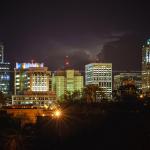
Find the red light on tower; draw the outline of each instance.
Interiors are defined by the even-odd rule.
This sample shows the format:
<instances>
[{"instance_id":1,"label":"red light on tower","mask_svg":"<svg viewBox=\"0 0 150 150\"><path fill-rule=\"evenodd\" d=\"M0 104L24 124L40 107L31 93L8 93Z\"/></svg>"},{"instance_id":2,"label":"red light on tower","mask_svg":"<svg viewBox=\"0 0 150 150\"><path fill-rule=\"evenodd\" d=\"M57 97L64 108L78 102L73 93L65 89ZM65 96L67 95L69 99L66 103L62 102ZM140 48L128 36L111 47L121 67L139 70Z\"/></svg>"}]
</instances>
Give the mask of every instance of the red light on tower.
<instances>
[{"instance_id":1,"label":"red light on tower","mask_svg":"<svg viewBox=\"0 0 150 150\"><path fill-rule=\"evenodd\" d=\"M65 66L68 66L69 64L69 59L68 61L69 57L70 56L66 56L65 59Z\"/></svg>"},{"instance_id":2,"label":"red light on tower","mask_svg":"<svg viewBox=\"0 0 150 150\"><path fill-rule=\"evenodd\" d=\"M69 62L64 63L67 65L69 65Z\"/></svg>"},{"instance_id":3,"label":"red light on tower","mask_svg":"<svg viewBox=\"0 0 150 150\"><path fill-rule=\"evenodd\" d=\"M31 61L32 65L34 62L33 58Z\"/></svg>"}]
</instances>

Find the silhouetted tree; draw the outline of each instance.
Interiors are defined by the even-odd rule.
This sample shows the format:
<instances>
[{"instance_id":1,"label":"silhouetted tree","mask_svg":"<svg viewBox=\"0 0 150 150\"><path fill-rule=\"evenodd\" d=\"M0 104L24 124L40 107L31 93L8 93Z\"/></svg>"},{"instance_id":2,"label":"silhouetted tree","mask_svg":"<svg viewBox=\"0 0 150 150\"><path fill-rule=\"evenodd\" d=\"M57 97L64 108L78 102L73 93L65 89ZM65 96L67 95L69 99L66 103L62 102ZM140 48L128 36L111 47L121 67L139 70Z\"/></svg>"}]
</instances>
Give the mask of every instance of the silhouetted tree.
<instances>
[{"instance_id":1,"label":"silhouetted tree","mask_svg":"<svg viewBox=\"0 0 150 150\"><path fill-rule=\"evenodd\" d=\"M72 97L72 93L70 91L66 91L64 95L64 100L67 102L71 102L73 100Z\"/></svg>"},{"instance_id":2,"label":"silhouetted tree","mask_svg":"<svg viewBox=\"0 0 150 150\"><path fill-rule=\"evenodd\" d=\"M84 96L87 102L87 103L91 103L96 102L105 98L106 97L104 92L102 88L101 88L97 85L95 85L91 84L93 85L88 85L84 88L83 92L83 96Z\"/></svg>"},{"instance_id":3,"label":"silhouetted tree","mask_svg":"<svg viewBox=\"0 0 150 150\"><path fill-rule=\"evenodd\" d=\"M120 101L120 97L119 92L118 90L114 90L113 89L112 94L113 101Z\"/></svg>"},{"instance_id":4,"label":"silhouetted tree","mask_svg":"<svg viewBox=\"0 0 150 150\"><path fill-rule=\"evenodd\" d=\"M80 91L79 90L75 90L72 94L73 101L74 100L80 100L82 95Z\"/></svg>"},{"instance_id":5,"label":"silhouetted tree","mask_svg":"<svg viewBox=\"0 0 150 150\"><path fill-rule=\"evenodd\" d=\"M132 84L126 84L128 85L123 85L119 87L120 94L120 98L123 99L127 99L125 98L130 96L131 97L137 97L138 96L138 92L139 92L136 86Z\"/></svg>"},{"instance_id":6,"label":"silhouetted tree","mask_svg":"<svg viewBox=\"0 0 150 150\"><path fill-rule=\"evenodd\" d=\"M5 99L4 95L0 90L0 105L4 105L5 103Z\"/></svg>"},{"instance_id":7,"label":"silhouetted tree","mask_svg":"<svg viewBox=\"0 0 150 150\"><path fill-rule=\"evenodd\" d=\"M64 96L65 101L68 102L72 102L75 101L73 102L77 101L76 102L80 100L81 99L81 95L82 95L80 91L76 90L77 91L69 92L71 91L66 91L65 95Z\"/></svg>"}]
</instances>

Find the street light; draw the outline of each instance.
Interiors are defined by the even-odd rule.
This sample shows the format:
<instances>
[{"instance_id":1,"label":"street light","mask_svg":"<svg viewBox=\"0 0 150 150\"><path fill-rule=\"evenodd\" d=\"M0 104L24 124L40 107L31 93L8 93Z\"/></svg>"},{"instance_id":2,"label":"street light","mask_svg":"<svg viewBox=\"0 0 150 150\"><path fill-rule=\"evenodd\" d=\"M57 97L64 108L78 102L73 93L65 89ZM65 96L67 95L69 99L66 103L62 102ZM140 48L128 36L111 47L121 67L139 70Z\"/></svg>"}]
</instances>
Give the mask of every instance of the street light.
<instances>
[{"instance_id":1,"label":"street light","mask_svg":"<svg viewBox=\"0 0 150 150\"><path fill-rule=\"evenodd\" d=\"M52 117L56 118L60 118L62 115L62 111L60 109L56 109L52 114Z\"/></svg>"},{"instance_id":2,"label":"street light","mask_svg":"<svg viewBox=\"0 0 150 150\"><path fill-rule=\"evenodd\" d=\"M143 94L141 94L140 97L141 99L144 98Z\"/></svg>"}]
</instances>

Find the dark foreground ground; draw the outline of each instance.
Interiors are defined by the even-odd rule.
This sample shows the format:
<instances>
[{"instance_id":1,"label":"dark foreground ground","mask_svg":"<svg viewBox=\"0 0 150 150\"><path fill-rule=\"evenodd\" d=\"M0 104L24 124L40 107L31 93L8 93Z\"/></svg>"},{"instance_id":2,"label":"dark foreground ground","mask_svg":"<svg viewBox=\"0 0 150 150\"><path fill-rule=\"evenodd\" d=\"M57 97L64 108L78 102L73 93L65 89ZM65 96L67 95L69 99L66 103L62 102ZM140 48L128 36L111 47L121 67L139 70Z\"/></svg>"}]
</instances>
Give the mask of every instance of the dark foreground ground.
<instances>
[{"instance_id":1,"label":"dark foreground ground","mask_svg":"<svg viewBox=\"0 0 150 150\"><path fill-rule=\"evenodd\" d=\"M150 148L150 113L148 109L144 109L139 107L129 108L127 109L125 105L121 107L116 105L104 106L95 106L97 105L89 106L78 105L74 106L67 105L63 106L64 116L59 119L52 119L48 117L38 117L36 125L26 125L25 127L21 127L18 119L12 119L9 115L8 117L5 113L1 113L0 122L0 150L13 148L10 150L18 149L28 150L32 149L35 150L70 149L92 149L90 150L98 149L102 150L113 149L120 149L126 150L130 149L135 150L146 150Z\"/></svg>"}]
</instances>

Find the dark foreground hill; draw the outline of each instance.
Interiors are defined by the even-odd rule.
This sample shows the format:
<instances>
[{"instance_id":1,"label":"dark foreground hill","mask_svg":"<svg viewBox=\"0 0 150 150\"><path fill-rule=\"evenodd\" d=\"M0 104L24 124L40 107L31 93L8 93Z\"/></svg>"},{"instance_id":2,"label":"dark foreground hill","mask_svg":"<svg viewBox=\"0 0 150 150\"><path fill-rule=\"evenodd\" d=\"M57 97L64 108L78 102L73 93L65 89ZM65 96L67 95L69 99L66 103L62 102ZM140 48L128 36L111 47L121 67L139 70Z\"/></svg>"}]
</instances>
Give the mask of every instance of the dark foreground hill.
<instances>
[{"instance_id":1,"label":"dark foreground hill","mask_svg":"<svg viewBox=\"0 0 150 150\"><path fill-rule=\"evenodd\" d=\"M10 147L21 149L34 150L69 149L93 149L91 150L98 149L102 150L113 149L121 149L125 150L129 149L142 150L149 149L150 145L150 115L149 111L144 111L136 108L132 109L125 109L125 107L117 106L108 106L104 105L104 106L91 105L87 106L79 105L65 105L61 107L63 107L64 115L60 118L55 120L48 117L38 117L35 125L30 124L23 127L21 127L18 120L10 117L5 114L1 115L0 120L0 139L0 149L9 149Z\"/></svg>"}]
</instances>

